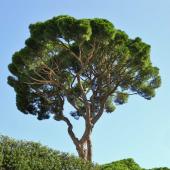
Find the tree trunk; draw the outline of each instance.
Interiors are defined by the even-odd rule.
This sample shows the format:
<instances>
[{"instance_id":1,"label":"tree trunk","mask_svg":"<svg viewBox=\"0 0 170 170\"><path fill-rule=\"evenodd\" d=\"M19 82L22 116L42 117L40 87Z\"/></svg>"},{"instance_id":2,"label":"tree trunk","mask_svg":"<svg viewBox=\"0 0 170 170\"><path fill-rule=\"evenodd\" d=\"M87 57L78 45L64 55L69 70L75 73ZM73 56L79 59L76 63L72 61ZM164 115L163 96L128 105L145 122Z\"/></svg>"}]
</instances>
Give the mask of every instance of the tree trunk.
<instances>
[{"instance_id":1,"label":"tree trunk","mask_svg":"<svg viewBox=\"0 0 170 170\"><path fill-rule=\"evenodd\" d=\"M68 133L76 147L76 149L78 153L79 157L83 159L91 162L92 160L92 146L90 137L92 132L93 127L91 116L90 108L90 104L88 103L87 103L85 122L85 130L81 138L79 139L76 137L73 131L73 127L71 123L68 118L67 118L63 116L61 119L62 120L66 122L68 126Z\"/></svg>"},{"instance_id":2,"label":"tree trunk","mask_svg":"<svg viewBox=\"0 0 170 170\"><path fill-rule=\"evenodd\" d=\"M85 121L85 129L84 133L81 138L78 142L78 147L76 144L77 153L78 151L79 157L81 157L83 159L91 162L92 160L92 146L90 137L91 135L93 126L91 122L92 113L91 112L91 104L87 102L86 105L86 112L85 116L86 114Z\"/></svg>"},{"instance_id":3,"label":"tree trunk","mask_svg":"<svg viewBox=\"0 0 170 170\"><path fill-rule=\"evenodd\" d=\"M87 125L84 133L81 139L78 139L75 135L73 131L73 127L69 120L67 120L69 119L65 117L61 120L63 120L67 123L68 127L68 133L71 138L73 142L76 147L76 149L80 158L81 158L88 161L92 161L92 146L90 136L92 132L92 127L88 125Z\"/></svg>"},{"instance_id":4,"label":"tree trunk","mask_svg":"<svg viewBox=\"0 0 170 170\"><path fill-rule=\"evenodd\" d=\"M79 155L79 157L83 159L91 162L92 160L92 146L90 136L88 136L86 140L85 139L84 143L80 143L78 147L76 147L77 151Z\"/></svg>"}]
</instances>

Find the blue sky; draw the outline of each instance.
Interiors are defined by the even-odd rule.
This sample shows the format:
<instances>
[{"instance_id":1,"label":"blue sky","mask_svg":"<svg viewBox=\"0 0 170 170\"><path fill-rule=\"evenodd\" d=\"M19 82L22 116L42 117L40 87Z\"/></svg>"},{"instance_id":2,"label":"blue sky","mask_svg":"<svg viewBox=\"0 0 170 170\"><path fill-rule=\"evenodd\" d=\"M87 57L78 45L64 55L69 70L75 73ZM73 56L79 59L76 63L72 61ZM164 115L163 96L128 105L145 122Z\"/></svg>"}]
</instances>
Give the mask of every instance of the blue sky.
<instances>
[{"instance_id":1,"label":"blue sky","mask_svg":"<svg viewBox=\"0 0 170 170\"><path fill-rule=\"evenodd\" d=\"M67 134L65 123L57 122L53 120L38 121L35 117L23 114L17 110L15 103L15 94L12 88L7 85L7 77L9 74L7 67L11 61L11 57L14 52L24 47L24 40L29 37L29 33L28 28L29 24L39 21L44 21L58 15L67 14L79 18L88 18L99 17L108 19L118 28L123 30L132 38L137 36L141 37L143 41L151 45L152 49L151 53L151 57L153 64L159 67L162 80L162 86L158 89L156 97L149 102L140 97L136 96L132 97L126 105L119 106L115 112L111 114L104 114L94 129L92 137L93 141L93 161L100 163L105 163L117 160L131 157L143 167L147 168L163 166L170 166L170 113L169 109L170 89L170 55L170 0L104 0L106 1L98 0L67 0L28 0L17 0L13 1L9 0L1 0L0 3L0 93L0 133L18 139L37 141L52 148L59 150L76 154L75 148ZM83 129L82 122L74 121L76 134L80 135ZM69 114L70 107L66 106L65 111Z\"/></svg>"}]
</instances>

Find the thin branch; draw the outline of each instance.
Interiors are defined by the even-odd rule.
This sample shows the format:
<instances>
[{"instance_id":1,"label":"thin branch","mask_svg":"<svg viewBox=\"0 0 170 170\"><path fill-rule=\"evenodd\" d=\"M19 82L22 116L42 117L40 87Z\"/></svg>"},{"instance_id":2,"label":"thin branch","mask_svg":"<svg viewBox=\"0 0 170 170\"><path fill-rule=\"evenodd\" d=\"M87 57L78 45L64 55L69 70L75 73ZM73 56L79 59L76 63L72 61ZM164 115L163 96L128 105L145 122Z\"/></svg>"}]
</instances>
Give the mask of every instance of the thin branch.
<instances>
[{"instance_id":1,"label":"thin branch","mask_svg":"<svg viewBox=\"0 0 170 170\"><path fill-rule=\"evenodd\" d=\"M128 93L128 95L135 95L139 93L137 93Z\"/></svg>"},{"instance_id":2,"label":"thin branch","mask_svg":"<svg viewBox=\"0 0 170 170\"><path fill-rule=\"evenodd\" d=\"M92 119L92 123L93 125L99 120L102 115L104 111L105 103L104 105L105 101L103 101L100 107L99 111L96 116Z\"/></svg>"},{"instance_id":3,"label":"thin branch","mask_svg":"<svg viewBox=\"0 0 170 170\"><path fill-rule=\"evenodd\" d=\"M73 131L73 126L68 118L63 115L60 120L62 120L67 124L68 128L68 133L72 140L75 145L78 146L79 144L79 140L75 135Z\"/></svg>"},{"instance_id":4,"label":"thin branch","mask_svg":"<svg viewBox=\"0 0 170 170\"><path fill-rule=\"evenodd\" d=\"M86 115L82 113L82 112L76 104L77 103L69 100L67 100L77 111L81 113L84 119L87 118L84 116ZM66 95L67 97L68 99L68 95ZM79 99L79 98L78 97L78 99Z\"/></svg>"},{"instance_id":5,"label":"thin branch","mask_svg":"<svg viewBox=\"0 0 170 170\"><path fill-rule=\"evenodd\" d=\"M96 47L95 42L92 46L92 49L89 55L88 56L88 57L84 65L86 65L84 66L88 65L90 60L94 57L95 47Z\"/></svg>"},{"instance_id":6,"label":"thin branch","mask_svg":"<svg viewBox=\"0 0 170 170\"><path fill-rule=\"evenodd\" d=\"M80 75L79 74L75 77L77 77L78 84L80 88L84 102L88 101L87 100L86 96L85 91L82 84L80 79Z\"/></svg>"},{"instance_id":7,"label":"thin branch","mask_svg":"<svg viewBox=\"0 0 170 170\"><path fill-rule=\"evenodd\" d=\"M89 102L86 108L86 112L85 123L85 129L84 133L81 138L80 141L80 143L84 143L87 139L87 138L90 134L92 130L93 124L92 126L91 119L91 115L90 104Z\"/></svg>"},{"instance_id":8,"label":"thin branch","mask_svg":"<svg viewBox=\"0 0 170 170\"><path fill-rule=\"evenodd\" d=\"M73 55L80 63L82 66L82 61L81 60L69 47L59 39L57 40L60 42L60 46L61 45Z\"/></svg>"}]
</instances>

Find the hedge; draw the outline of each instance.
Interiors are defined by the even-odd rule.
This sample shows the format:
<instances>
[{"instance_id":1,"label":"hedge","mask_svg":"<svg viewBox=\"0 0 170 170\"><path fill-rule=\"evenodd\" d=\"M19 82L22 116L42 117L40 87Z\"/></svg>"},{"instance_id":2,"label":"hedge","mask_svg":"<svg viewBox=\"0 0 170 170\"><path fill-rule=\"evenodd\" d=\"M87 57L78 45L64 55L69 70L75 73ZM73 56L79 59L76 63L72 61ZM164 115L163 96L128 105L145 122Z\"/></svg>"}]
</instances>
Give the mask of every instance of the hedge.
<instances>
[{"instance_id":1,"label":"hedge","mask_svg":"<svg viewBox=\"0 0 170 170\"><path fill-rule=\"evenodd\" d=\"M33 142L17 141L8 137L4 136L0 136L0 170L99 170L99 166L93 164L88 162L86 162L72 155L53 150L41 145L41 144Z\"/></svg>"},{"instance_id":2,"label":"hedge","mask_svg":"<svg viewBox=\"0 0 170 170\"><path fill-rule=\"evenodd\" d=\"M18 141L5 136L0 136L0 170L147 170L142 168L136 163L135 163L133 159L126 159L99 166L99 165L84 161L81 159L75 156L57 151L41 145L40 143L22 141ZM154 168L149 170L170 170L170 169L166 168Z\"/></svg>"}]
</instances>

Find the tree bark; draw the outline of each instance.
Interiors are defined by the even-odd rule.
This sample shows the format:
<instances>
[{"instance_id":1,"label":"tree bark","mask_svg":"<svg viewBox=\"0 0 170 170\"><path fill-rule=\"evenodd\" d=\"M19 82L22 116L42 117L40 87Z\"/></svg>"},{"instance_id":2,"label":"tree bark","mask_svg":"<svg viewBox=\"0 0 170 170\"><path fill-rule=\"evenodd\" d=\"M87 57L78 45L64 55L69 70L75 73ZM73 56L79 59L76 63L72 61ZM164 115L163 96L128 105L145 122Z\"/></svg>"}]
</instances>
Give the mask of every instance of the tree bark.
<instances>
[{"instance_id":1,"label":"tree bark","mask_svg":"<svg viewBox=\"0 0 170 170\"><path fill-rule=\"evenodd\" d=\"M78 147L76 147L76 149L78 153L79 157L87 161L90 161L91 163L92 159L92 146L90 136L88 136L88 138L83 142L85 143L80 143Z\"/></svg>"},{"instance_id":2,"label":"tree bark","mask_svg":"<svg viewBox=\"0 0 170 170\"><path fill-rule=\"evenodd\" d=\"M75 135L73 131L73 127L71 123L67 117L63 116L60 117L60 120L63 120L68 126L68 133L73 142L76 147L76 149L78 153L79 157L87 161L92 161L92 151L91 136L93 126L92 121L92 114L90 110L90 103L87 103L87 105L85 117L85 129L84 133L80 139L78 139Z\"/></svg>"}]
</instances>

